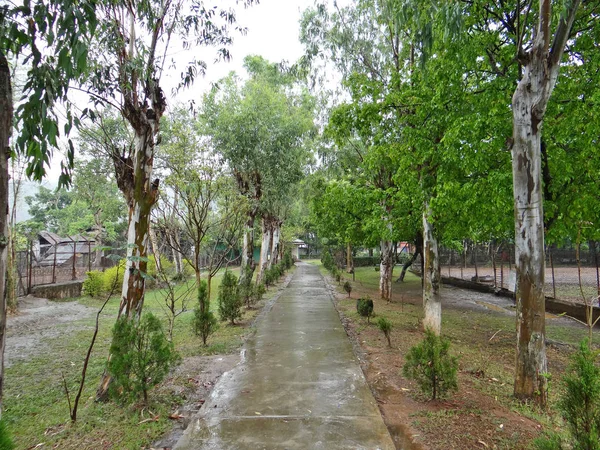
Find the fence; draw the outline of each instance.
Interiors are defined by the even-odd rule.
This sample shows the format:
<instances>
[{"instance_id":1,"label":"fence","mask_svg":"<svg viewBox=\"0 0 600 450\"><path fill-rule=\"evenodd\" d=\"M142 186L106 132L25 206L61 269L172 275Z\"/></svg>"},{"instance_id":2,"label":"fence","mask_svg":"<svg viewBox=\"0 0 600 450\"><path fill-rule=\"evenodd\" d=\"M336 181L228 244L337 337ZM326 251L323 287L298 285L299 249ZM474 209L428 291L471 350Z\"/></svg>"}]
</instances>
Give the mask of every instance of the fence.
<instances>
[{"instance_id":1,"label":"fence","mask_svg":"<svg viewBox=\"0 0 600 450\"><path fill-rule=\"evenodd\" d=\"M600 293L599 246L597 242L588 242L580 251L578 265L576 248L559 248L547 247L546 252L545 289L546 295L557 299L579 302L592 302L600 305ZM514 292L516 280L514 244L466 244L462 252L450 249L440 249L440 263L442 276L454 277L460 279L482 283Z\"/></svg>"},{"instance_id":2,"label":"fence","mask_svg":"<svg viewBox=\"0 0 600 450\"><path fill-rule=\"evenodd\" d=\"M32 287L47 284L52 284L75 280L80 280L84 279L88 271L109 268L117 262L103 255L100 261L96 261L93 244L81 244L77 243L70 246L57 246L50 253L46 253L45 257L36 257L31 243L28 250L16 252L15 264L17 283L17 296L23 296L31 292ZM86 246L90 248L82 248Z\"/></svg>"}]
</instances>

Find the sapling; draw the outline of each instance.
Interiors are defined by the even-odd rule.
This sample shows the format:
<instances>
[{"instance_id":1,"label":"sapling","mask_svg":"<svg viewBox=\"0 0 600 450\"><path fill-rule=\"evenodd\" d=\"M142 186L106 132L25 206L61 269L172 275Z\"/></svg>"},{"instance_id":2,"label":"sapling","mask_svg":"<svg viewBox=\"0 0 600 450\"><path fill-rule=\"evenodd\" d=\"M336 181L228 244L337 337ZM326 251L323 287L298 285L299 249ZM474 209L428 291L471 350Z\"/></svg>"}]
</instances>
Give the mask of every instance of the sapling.
<instances>
[{"instance_id":1,"label":"sapling","mask_svg":"<svg viewBox=\"0 0 600 450\"><path fill-rule=\"evenodd\" d=\"M227 270L224 275L220 286L218 296L219 314L222 321L229 320L233 326L236 320L242 317L241 308L242 304L241 297L238 290L237 279L235 275L230 271Z\"/></svg>"},{"instance_id":2,"label":"sapling","mask_svg":"<svg viewBox=\"0 0 600 450\"><path fill-rule=\"evenodd\" d=\"M343 286L344 288L344 289L348 295L348 298L350 298L352 290L352 286L349 281L346 281Z\"/></svg>"},{"instance_id":3,"label":"sapling","mask_svg":"<svg viewBox=\"0 0 600 450\"><path fill-rule=\"evenodd\" d=\"M357 301L357 311L361 317L366 317L369 324L370 322L370 318L373 314L374 305L372 300L368 296L364 298L359 298Z\"/></svg>"},{"instance_id":4,"label":"sapling","mask_svg":"<svg viewBox=\"0 0 600 450\"><path fill-rule=\"evenodd\" d=\"M391 335L392 323L384 317L380 317L377 322L377 324L379 328L384 334L385 338L387 339L388 345L390 348L391 346Z\"/></svg>"}]
</instances>

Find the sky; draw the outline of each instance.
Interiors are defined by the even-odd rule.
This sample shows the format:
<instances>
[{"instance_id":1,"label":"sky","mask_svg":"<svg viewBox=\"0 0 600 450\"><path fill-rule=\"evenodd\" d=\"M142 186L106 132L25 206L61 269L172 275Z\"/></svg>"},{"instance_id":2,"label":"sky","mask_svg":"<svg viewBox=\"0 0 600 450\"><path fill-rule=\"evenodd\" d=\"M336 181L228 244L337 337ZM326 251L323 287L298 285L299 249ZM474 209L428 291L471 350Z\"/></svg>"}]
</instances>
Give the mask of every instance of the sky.
<instances>
[{"instance_id":1,"label":"sky","mask_svg":"<svg viewBox=\"0 0 600 450\"><path fill-rule=\"evenodd\" d=\"M314 5L314 0L260 0L259 3L245 9L238 5L236 9L237 24L247 28L247 35L235 34L233 43L230 47L231 58L229 62L214 63L215 49L205 48L200 50L200 56L207 64L206 76L197 78L192 87L179 93L175 99L168 100L171 107L175 103L194 99L198 104L203 93L210 89L211 84L226 76L231 70L243 74L243 60L248 55L260 55L273 62L289 61L294 62L303 54L303 48L299 41L299 21L304 10ZM55 187L60 173L60 164L61 156L59 152L55 152L48 175L42 184L50 188ZM24 196L33 195L37 189L37 183L27 182L23 188L23 194L20 199L18 210L18 221L28 219L27 206L24 201ZM180 66L169 75L165 74L161 83L166 93L170 93L179 80ZM183 65L191 56L182 51L176 52L175 59Z\"/></svg>"}]
</instances>

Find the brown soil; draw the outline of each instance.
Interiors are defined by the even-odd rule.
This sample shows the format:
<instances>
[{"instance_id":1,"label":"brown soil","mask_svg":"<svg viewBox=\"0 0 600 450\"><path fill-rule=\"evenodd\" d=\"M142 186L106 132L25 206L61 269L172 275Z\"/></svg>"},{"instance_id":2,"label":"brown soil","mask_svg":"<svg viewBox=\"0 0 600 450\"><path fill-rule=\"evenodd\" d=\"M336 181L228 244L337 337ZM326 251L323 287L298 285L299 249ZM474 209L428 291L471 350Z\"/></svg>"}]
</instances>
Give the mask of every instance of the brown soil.
<instances>
[{"instance_id":1,"label":"brown soil","mask_svg":"<svg viewBox=\"0 0 600 450\"><path fill-rule=\"evenodd\" d=\"M414 322L392 330L391 349L377 325L367 325L362 318L352 317L354 304L347 301L347 296L330 286L339 313L348 335L354 344L355 351L387 425L398 449L429 449L433 450L462 449L516 449L529 448L532 439L540 435L543 428L541 423L524 416L515 410L519 406L511 400L511 380L495 378L484 369L491 363L497 364L510 374L513 370L515 334L504 331L490 339L490 330L479 329L477 323L465 325L473 331L461 333L460 338L468 347L483 349L482 357L488 361L473 365L467 357L460 358L458 379L459 391L446 401L428 401L422 397L416 384L401 375L406 352L423 338L419 322L421 299L420 289L403 290L403 303L390 303L377 299L377 292L372 292L356 283L352 298L368 294L374 299L375 309L385 315L406 314L414 316ZM487 311L491 314L512 314L512 300L444 286L443 309ZM554 373L564 371L570 350L559 345L547 347L549 366ZM574 322L564 318L554 319L572 327Z\"/></svg>"}]
</instances>

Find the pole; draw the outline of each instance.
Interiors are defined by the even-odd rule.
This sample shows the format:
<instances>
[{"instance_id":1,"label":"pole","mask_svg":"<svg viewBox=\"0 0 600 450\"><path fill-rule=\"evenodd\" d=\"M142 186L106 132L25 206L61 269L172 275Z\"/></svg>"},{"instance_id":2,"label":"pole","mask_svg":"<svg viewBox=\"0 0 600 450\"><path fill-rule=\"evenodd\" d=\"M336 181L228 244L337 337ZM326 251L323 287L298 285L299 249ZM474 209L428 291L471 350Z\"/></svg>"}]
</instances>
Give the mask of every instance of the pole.
<instances>
[{"instance_id":1,"label":"pole","mask_svg":"<svg viewBox=\"0 0 600 450\"><path fill-rule=\"evenodd\" d=\"M56 269L57 257L58 247L55 243L54 248L54 254L52 272L52 284L55 284L56 282Z\"/></svg>"},{"instance_id":2,"label":"pole","mask_svg":"<svg viewBox=\"0 0 600 450\"><path fill-rule=\"evenodd\" d=\"M553 296L556 300L556 291L555 276L553 260L552 246L550 246L549 249L549 257L550 261L552 278Z\"/></svg>"},{"instance_id":3,"label":"pole","mask_svg":"<svg viewBox=\"0 0 600 450\"><path fill-rule=\"evenodd\" d=\"M28 275L28 283L27 294L31 294L32 290L32 277L33 273L32 269L33 253L33 243L31 240L29 248L29 254Z\"/></svg>"},{"instance_id":4,"label":"pole","mask_svg":"<svg viewBox=\"0 0 600 450\"><path fill-rule=\"evenodd\" d=\"M88 244L88 271L91 271L91 242L89 238L87 238Z\"/></svg>"},{"instance_id":5,"label":"pole","mask_svg":"<svg viewBox=\"0 0 600 450\"><path fill-rule=\"evenodd\" d=\"M73 244L73 252L72 271L72 280L76 280L77 279L76 264L76 246L77 242L72 238L69 238L72 240Z\"/></svg>"}]
</instances>

